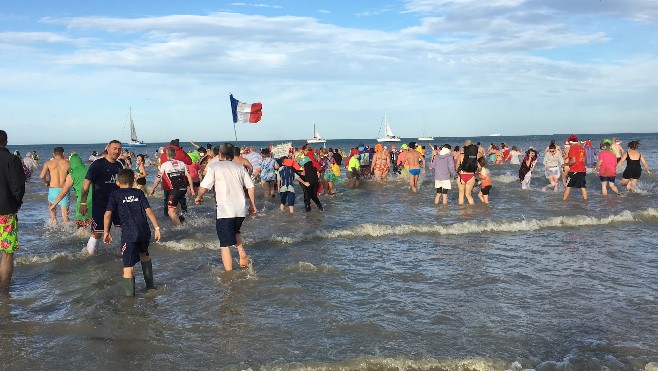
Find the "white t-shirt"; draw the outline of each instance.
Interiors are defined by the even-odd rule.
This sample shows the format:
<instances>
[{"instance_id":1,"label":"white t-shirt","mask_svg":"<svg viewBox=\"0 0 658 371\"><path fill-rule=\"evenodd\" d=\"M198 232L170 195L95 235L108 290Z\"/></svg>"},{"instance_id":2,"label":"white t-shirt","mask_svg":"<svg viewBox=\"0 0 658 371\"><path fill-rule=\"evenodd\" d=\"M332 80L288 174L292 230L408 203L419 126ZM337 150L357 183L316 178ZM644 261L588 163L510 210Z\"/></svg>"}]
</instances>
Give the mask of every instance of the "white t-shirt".
<instances>
[{"instance_id":1,"label":"white t-shirt","mask_svg":"<svg viewBox=\"0 0 658 371\"><path fill-rule=\"evenodd\" d=\"M226 218L245 217L247 216L245 189L254 188L254 185L248 173L244 167L232 161L220 161L209 163L206 168L206 174L199 186L209 190L214 186L217 206L217 219Z\"/></svg>"}]
</instances>

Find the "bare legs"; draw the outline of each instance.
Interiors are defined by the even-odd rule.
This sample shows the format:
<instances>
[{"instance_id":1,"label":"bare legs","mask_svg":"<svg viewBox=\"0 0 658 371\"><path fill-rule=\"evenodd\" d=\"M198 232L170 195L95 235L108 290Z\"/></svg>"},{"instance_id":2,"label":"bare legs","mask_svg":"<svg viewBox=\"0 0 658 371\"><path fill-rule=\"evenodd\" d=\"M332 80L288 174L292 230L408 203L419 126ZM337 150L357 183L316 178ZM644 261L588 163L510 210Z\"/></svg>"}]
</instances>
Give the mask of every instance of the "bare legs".
<instances>
[{"instance_id":1,"label":"bare legs","mask_svg":"<svg viewBox=\"0 0 658 371\"><path fill-rule=\"evenodd\" d=\"M238 251L239 255L239 264L241 268L247 267L248 263L248 257L244 249L241 234L237 234L236 237L237 242L236 247ZM233 271L233 265L232 256L231 252L230 247L220 247L221 253L221 257L224 268L227 271Z\"/></svg>"},{"instance_id":2,"label":"bare legs","mask_svg":"<svg viewBox=\"0 0 658 371\"><path fill-rule=\"evenodd\" d=\"M465 196L469 204L474 204L474 200L472 194L475 182L475 177L473 177L464 183L460 176L460 178L458 181L459 193L458 204L463 205Z\"/></svg>"},{"instance_id":3,"label":"bare legs","mask_svg":"<svg viewBox=\"0 0 658 371\"><path fill-rule=\"evenodd\" d=\"M0 255L0 289L8 290L11 280L13 272L14 262L14 258L12 253L1 252Z\"/></svg>"}]
</instances>

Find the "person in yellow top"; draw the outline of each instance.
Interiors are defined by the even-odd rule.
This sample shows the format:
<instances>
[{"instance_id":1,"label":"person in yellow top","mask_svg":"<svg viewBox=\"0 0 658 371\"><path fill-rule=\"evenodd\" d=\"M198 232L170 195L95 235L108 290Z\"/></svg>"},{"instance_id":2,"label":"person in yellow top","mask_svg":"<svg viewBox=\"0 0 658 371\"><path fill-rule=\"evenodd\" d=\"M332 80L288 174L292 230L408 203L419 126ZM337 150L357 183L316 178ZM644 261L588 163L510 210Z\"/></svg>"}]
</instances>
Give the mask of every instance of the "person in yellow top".
<instances>
[{"instance_id":1,"label":"person in yellow top","mask_svg":"<svg viewBox=\"0 0 658 371\"><path fill-rule=\"evenodd\" d=\"M361 165L359 160L359 156L358 149L352 148L350 156L347 165L347 169L348 187L355 188L359 186L360 172Z\"/></svg>"}]
</instances>

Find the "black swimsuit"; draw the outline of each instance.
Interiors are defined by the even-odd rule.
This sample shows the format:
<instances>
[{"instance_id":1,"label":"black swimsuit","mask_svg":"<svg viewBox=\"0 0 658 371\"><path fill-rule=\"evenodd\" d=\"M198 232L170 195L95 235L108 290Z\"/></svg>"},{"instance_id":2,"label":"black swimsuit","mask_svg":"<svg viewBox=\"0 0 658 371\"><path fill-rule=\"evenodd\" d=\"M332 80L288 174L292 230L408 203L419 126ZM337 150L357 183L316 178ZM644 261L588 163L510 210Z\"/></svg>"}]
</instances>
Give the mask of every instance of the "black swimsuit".
<instances>
[{"instance_id":1,"label":"black swimsuit","mask_svg":"<svg viewBox=\"0 0 658 371\"><path fill-rule=\"evenodd\" d=\"M642 158L640 154L640 158L636 160L632 160L629 155L627 158L627 164L626 168L623 173L623 179L639 179L642 172L640 159Z\"/></svg>"}]
</instances>

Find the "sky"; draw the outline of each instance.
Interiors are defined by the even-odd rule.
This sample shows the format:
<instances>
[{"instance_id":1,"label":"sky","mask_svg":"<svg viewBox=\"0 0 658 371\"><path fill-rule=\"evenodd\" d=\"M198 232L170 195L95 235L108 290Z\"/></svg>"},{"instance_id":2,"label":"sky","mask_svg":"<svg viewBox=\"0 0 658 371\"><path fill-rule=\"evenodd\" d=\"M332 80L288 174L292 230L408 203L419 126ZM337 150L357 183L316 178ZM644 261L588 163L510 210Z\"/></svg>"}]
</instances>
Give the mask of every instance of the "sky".
<instances>
[{"instance_id":1,"label":"sky","mask_svg":"<svg viewBox=\"0 0 658 371\"><path fill-rule=\"evenodd\" d=\"M131 108L139 138L145 142L184 141L233 141L235 136L230 109L229 94L242 101L263 103L263 118L258 124L236 123L238 141L301 139L312 137L314 121L322 137L330 139L375 138L383 133L381 126L385 111L393 133L406 138L421 136L539 135L561 133L657 132L658 123L658 0L406 0L398 1L260 0L256 2L155 0L131 1L1 0L0 9L0 128L8 132L11 144L94 143L129 139L128 116Z\"/></svg>"}]
</instances>

